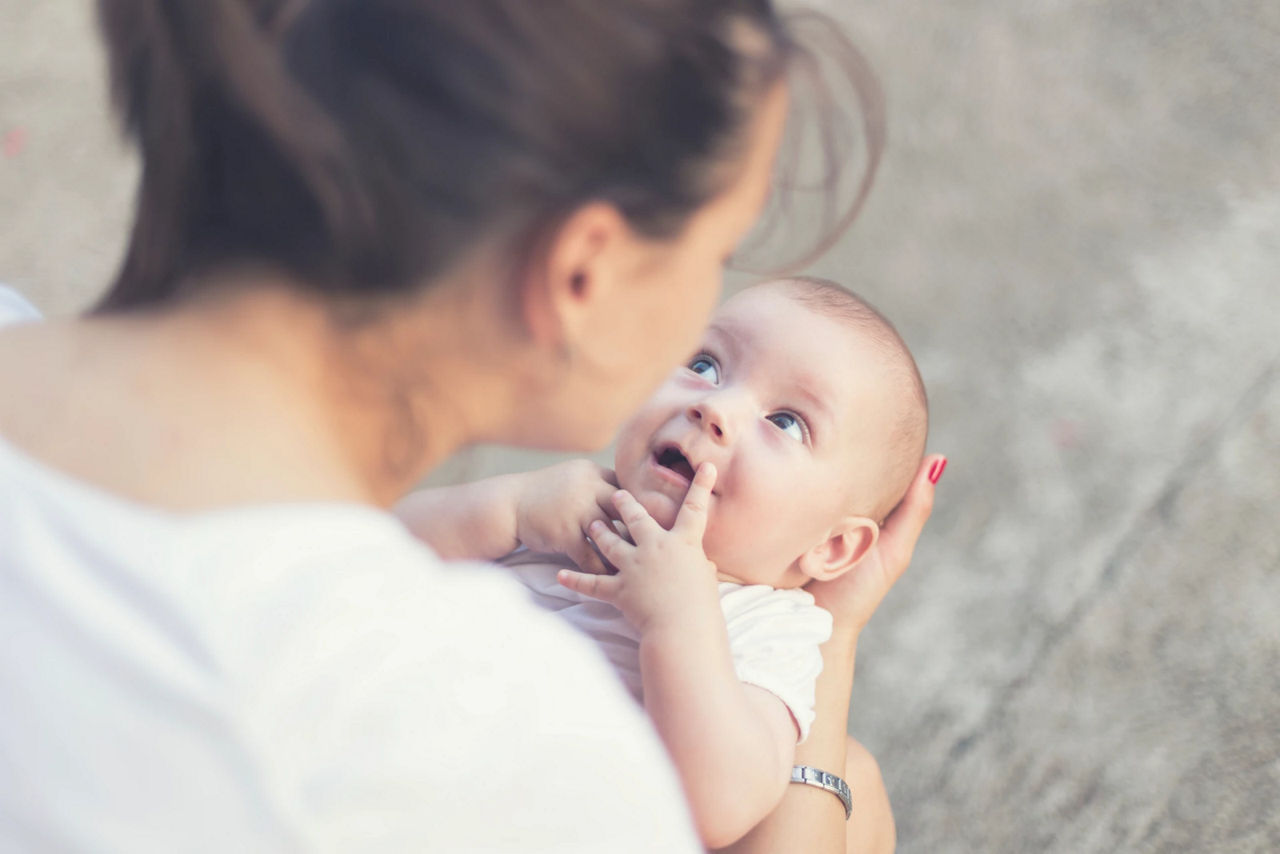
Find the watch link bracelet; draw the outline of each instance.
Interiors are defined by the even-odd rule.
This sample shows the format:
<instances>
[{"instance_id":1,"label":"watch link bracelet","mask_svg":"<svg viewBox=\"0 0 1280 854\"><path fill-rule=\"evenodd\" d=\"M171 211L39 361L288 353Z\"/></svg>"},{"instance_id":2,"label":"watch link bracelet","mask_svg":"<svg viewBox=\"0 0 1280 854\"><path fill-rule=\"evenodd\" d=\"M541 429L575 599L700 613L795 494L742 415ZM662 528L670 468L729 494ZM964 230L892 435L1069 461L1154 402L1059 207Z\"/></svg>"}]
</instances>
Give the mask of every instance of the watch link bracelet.
<instances>
[{"instance_id":1,"label":"watch link bracelet","mask_svg":"<svg viewBox=\"0 0 1280 854\"><path fill-rule=\"evenodd\" d=\"M830 792L840 799L844 807L847 821L850 817L852 812L851 794L847 783L840 777L825 771L807 765L798 765L793 767L791 774L790 782L807 784Z\"/></svg>"}]
</instances>

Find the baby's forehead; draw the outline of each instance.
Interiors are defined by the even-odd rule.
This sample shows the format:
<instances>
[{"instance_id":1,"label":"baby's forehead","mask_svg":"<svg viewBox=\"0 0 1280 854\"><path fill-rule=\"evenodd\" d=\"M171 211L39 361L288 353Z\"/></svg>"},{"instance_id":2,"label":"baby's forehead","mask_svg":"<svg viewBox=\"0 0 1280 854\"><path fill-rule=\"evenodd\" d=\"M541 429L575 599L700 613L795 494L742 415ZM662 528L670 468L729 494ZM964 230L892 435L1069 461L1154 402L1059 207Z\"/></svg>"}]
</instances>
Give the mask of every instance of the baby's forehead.
<instances>
[{"instance_id":1,"label":"baby's forehead","mask_svg":"<svg viewBox=\"0 0 1280 854\"><path fill-rule=\"evenodd\" d=\"M729 300L713 317L706 335L707 345L719 355L759 378L768 379L771 393L793 390L819 402L834 413L862 404L867 393L885 391L887 383L881 380L888 369L867 334L841 319L828 317L784 294L752 291Z\"/></svg>"},{"instance_id":2,"label":"baby's forehead","mask_svg":"<svg viewBox=\"0 0 1280 854\"><path fill-rule=\"evenodd\" d=\"M784 358L789 350L826 351L832 356L848 357L850 345L864 345L873 337L868 329L840 318L832 316L777 287L756 286L736 295L721 305L713 315L707 333L739 339L740 346L753 350L763 350Z\"/></svg>"},{"instance_id":3,"label":"baby's forehead","mask_svg":"<svg viewBox=\"0 0 1280 854\"><path fill-rule=\"evenodd\" d=\"M830 409L839 410L852 406L859 412L855 420L868 429L877 419L869 418L868 403L888 417L895 411L917 408L914 361L893 327L877 312L854 295L842 292L837 299L812 299L812 291L769 282L744 290L724 303L713 316L707 335L708 343L725 349L730 358L750 359L754 369L784 383L794 381L819 394Z\"/></svg>"}]
</instances>

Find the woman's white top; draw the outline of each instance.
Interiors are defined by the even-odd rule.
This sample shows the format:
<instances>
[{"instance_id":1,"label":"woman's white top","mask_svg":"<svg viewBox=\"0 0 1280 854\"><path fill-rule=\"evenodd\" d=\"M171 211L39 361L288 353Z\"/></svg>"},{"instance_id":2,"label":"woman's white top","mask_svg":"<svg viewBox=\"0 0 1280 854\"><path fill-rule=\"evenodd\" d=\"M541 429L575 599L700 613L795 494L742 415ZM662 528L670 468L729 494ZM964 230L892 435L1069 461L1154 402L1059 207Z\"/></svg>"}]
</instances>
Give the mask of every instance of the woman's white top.
<instances>
[{"instance_id":1,"label":"woman's white top","mask_svg":"<svg viewBox=\"0 0 1280 854\"><path fill-rule=\"evenodd\" d=\"M195 514L175 514L124 501L47 467L0 439L0 851L193 852L197 851L700 852L675 775L653 730L596 649L561 622L530 604L522 587L485 565L445 565L384 512L360 505L333 504L256 506ZM0 287L0 323L34 317L34 310Z\"/></svg>"}]
</instances>

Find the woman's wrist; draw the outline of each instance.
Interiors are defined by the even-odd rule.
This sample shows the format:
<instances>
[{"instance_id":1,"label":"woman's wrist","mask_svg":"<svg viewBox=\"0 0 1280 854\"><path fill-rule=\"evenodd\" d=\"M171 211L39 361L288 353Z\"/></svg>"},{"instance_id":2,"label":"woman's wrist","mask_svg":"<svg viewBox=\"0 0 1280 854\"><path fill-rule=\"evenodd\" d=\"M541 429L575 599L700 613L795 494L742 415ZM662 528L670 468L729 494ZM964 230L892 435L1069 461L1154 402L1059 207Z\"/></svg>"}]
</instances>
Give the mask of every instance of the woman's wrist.
<instances>
[{"instance_id":1,"label":"woman's wrist","mask_svg":"<svg viewBox=\"0 0 1280 854\"><path fill-rule=\"evenodd\" d=\"M851 660L856 650L861 631L863 627L851 621L842 621L837 619L833 623L831 637L823 646L824 656L829 650L833 655L843 651Z\"/></svg>"},{"instance_id":2,"label":"woman's wrist","mask_svg":"<svg viewBox=\"0 0 1280 854\"><path fill-rule=\"evenodd\" d=\"M847 734L846 729L854 678L857 643L856 633L851 636L834 636L822 646L823 670L816 685L815 709L816 716L807 739L797 747L795 762L799 764L809 764L838 775L843 768Z\"/></svg>"}]
</instances>

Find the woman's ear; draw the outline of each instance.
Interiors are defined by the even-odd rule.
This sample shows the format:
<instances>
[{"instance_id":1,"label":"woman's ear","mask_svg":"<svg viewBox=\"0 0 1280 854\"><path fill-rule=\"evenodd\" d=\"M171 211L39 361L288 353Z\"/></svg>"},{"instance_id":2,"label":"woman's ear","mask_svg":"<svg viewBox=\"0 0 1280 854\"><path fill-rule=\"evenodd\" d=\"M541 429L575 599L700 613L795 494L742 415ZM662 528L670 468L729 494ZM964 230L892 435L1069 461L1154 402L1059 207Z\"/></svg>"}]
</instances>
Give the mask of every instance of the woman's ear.
<instances>
[{"instance_id":1,"label":"woman's ear","mask_svg":"<svg viewBox=\"0 0 1280 854\"><path fill-rule=\"evenodd\" d=\"M618 281L619 257L630 231L625 219L614 205L598 202L582 206L564 219L534 256L520 284L520 302L524 323L535 342L549 344L559 349L571 349L591 321L593 316L611 295Z\"/></svg>"},{"instance_id":2,"label":"woman's ear","mask_svg":"<svg viewBox=\"0 0 1280 854\"><path fill-rule=\"evenodd\" d=\"M841 520L826 540L801 556L798 567L811 579L825 581L839 577L855 567L870 551L878 540L879 527L871 518L860 516L850 516Z\"/></svg>"}]
</instances>

